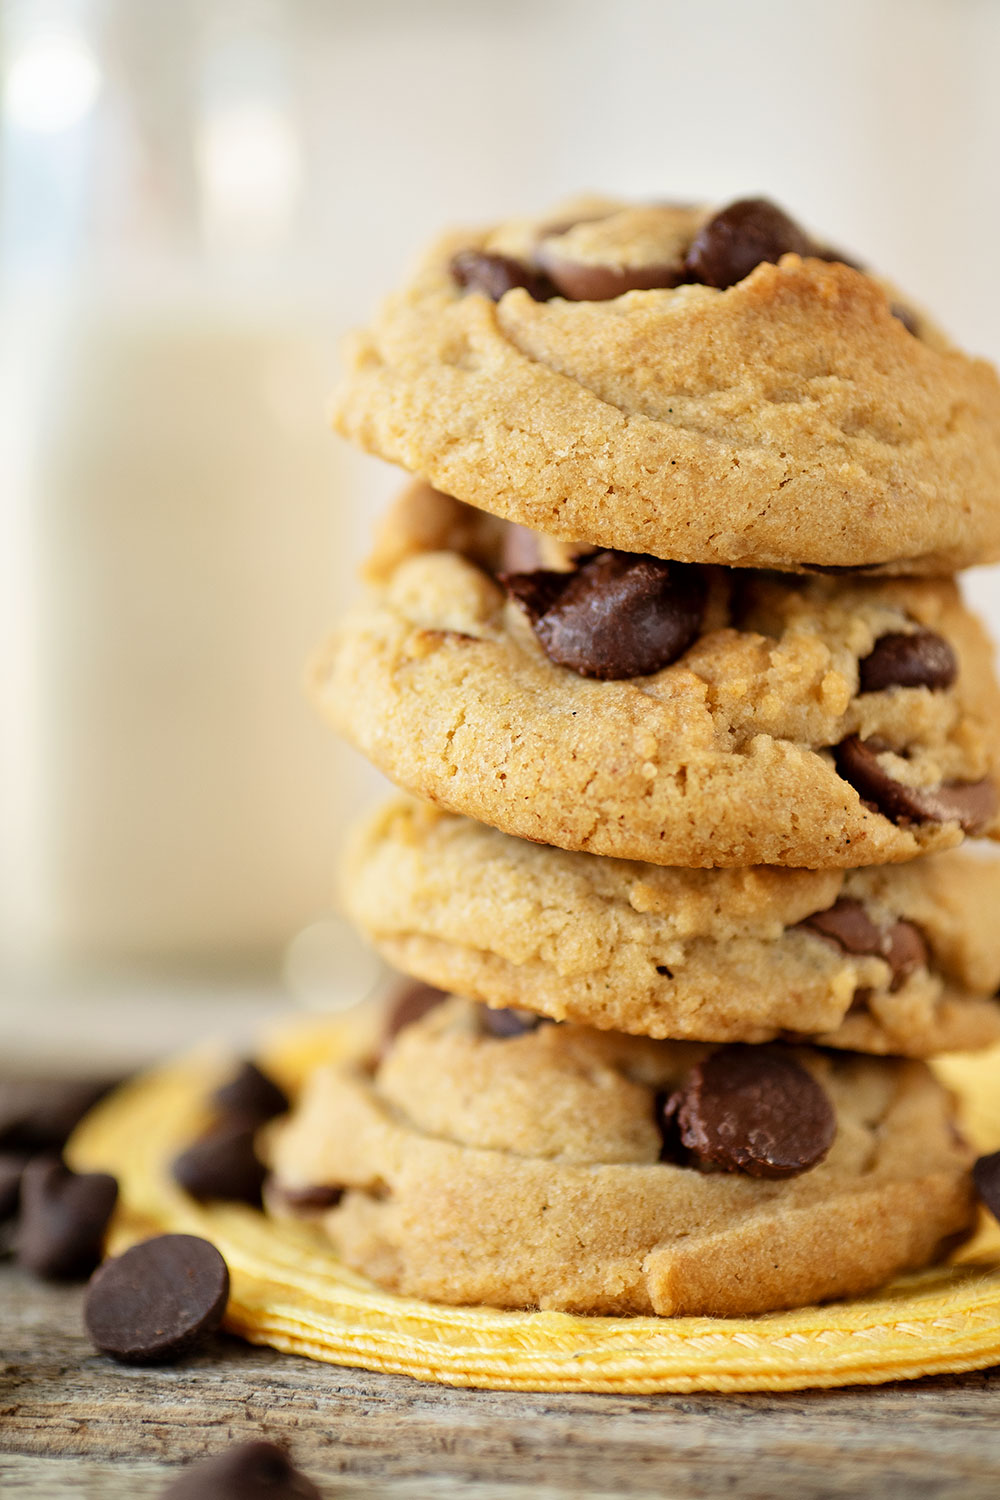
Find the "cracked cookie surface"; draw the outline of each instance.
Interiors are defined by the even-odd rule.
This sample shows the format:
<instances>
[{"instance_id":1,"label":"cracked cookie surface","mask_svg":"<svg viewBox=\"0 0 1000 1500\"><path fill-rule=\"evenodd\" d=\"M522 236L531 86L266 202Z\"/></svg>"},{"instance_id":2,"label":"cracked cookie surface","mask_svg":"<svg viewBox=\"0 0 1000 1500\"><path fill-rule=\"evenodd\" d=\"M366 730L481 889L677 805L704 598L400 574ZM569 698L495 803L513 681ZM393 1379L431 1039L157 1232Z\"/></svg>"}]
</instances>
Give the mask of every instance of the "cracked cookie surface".
<instances>
[{"instance_id":1,"label":"cracked cookie surface","mask_svg":"<svg viewBox=\"0 0 1000 1500\"><path fill-rule=\"evenodd\" d=\"M448 1302L563 1309L571 1312L737 1315L863 1293L900 1271L925 1265L971 1223L970 1152L955 1132L950 1097L922 1063L791 1048L781 1054L809 1074L832 1105L836 1136L819 1165L779 1181L732 1171L704 1171L664 1159L658 1101L687 1080L712 1049L553 1024L500 1040L485 1030L482 1007L452 998L400 1033L374 1073L356 1066L315 1071L290 1119L269 1132L268 1149L277 1202L321 1185L344 1190L337 1207L318 1216L340 1255L353 1267L401 1294Z\"/></svg>"},{"instance_id":2,"label":"cracked cookie surface","mask_svg":"<svg viewBox=\"0 0 1000 1500\"><path fill-rule=\"evenodd\" d=\"M472 504L563 539L686 561L789 570L830 567L939 575L1000 557L1000 383L991 365L957 350L923 318L911 316L878 279L793 236L803 252L760 263L732 286L693 284L683 260L709 216L707 211L584 199L546 217L445 236L431 251L409 285L389 299L369 331L355 337L333 419L343 435ZM592 292L595 272L641 287L643 265L666 261L665 284L579 301L538 289L534 273L570 264L575 274L563 287ZM476 282L455 278L452 262L463 256L530 266L530 284Z\"/></svg>"},{"instance_id":3,"label":"cracked cookie surface","mask_svg":"<svg viewBox=\"0 0 1000 1500\"><path fill-rule=\"evenodd\" d=\"M387 523L369 571L373 592L346 620L314 661L313 694L323 713L385 773L417 796L520 836L558 846L670 866L771 865L846 867L901 861L959 843L965 830L997 834L996 787L1000 705L988 640L951 581L803 577L710 569L701 634L676 662L647 677L595 682L549 659L522 607L505 597L493 571L502 566L503 529L453 500L417 483L406 492ZM923 630L941 638L956 659L957 675L948 687L896 686L861 692L861 669L882 638ZM974 789L983 802L974 816L906 813L949 789Z\"/></svg>"},{"instance_id":4,"label":"cracked cookie surface","mask_svg":"<svg viewBox=\"0 0 1000 1500\"><path fill-rule=\"evenodd\" d=\"M395 967L425 982L500 1007L526 1008L554 1019L660 1038L760 1043L793 1033L823 1045L917 1057L980 1048L1000 1039L1000 932L993 916L1000 903L1000 862L952 852L905 865L846 872L758 868L712 871L645 865L540 846L408 799L396 799L358 829L344 862L341 899L353 921Z\"/></svg>"}]
</instances>

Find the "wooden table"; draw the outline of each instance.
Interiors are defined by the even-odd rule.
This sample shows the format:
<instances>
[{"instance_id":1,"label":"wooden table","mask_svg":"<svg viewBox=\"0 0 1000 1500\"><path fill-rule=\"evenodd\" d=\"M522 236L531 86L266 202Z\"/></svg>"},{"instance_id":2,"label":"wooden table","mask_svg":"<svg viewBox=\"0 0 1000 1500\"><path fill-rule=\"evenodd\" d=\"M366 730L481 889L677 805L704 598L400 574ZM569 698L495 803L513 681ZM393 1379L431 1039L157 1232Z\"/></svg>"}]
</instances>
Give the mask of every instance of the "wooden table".
<instances>
[{"instance_id":1,"label":"wooden table","mask_svg":"<svg viewBox=\"0 0 1000 1500\"><path fill-rule=\"evenodd\" d=\"M172 1467L234 1441L261 1436L288 1442L297 1461L331 1497L391 1497L396 1500L552 1500L556 1497L765 1500L843 1500L995 1500L1000 1493L1000 1371L869 1389L767 1396L556 1396L454 1391L409 1380L314 1364L221 1338L198 1358L171 1370L120 1369L94 1353L80 1330L81 1289L43 1287L8 1265L0 1270L0 1490L4 1500L60 1500L63 1496L142 1500L160 1494Z\"/></svg>"}]
</instances>

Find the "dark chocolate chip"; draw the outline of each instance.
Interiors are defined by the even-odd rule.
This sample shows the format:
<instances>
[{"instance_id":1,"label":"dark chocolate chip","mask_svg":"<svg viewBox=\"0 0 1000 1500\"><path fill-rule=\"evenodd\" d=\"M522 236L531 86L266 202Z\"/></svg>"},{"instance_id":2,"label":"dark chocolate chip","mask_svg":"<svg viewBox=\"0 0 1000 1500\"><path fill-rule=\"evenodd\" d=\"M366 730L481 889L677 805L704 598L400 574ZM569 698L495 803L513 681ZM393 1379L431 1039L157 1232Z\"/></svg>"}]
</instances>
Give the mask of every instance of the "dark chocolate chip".
<instances>
[{"instance_id":1,"label":"dark chocolate chip","mask_svg":"<svg viewBox=\"0 0 1000 1500\"><path fill-rule=\"evenodd\" d=\"M37 1157L24 1168L20 1184L20 1216L13 1246L18 1262L37 1275L50 1280L71 1279L88 1276L100 1259L104 1235L116 1203L118 1190L115 1178L103 1173L76 1174L54 1157Z\"/></svg>"},{"instance_id":2,"label":"dark chocolate chip","mask_svg":"<svg viewBox=\"0 0 1000 1500\"><path fill-rule=\"evenodd\" d=\"M0 1084L0 1148L24 1149L28 1151L57 1150L62 1147L81 1118L113 1085L108 1080L29 1079L1 1079Z\"/></svg>"},{"instance_id":3,"label":"dark chocolate chip","mask_svg":"<svg viewBox=\"0 0 1000 1500\"><path fill-rule=\"evenodd\" d=\"M994 1217L1000 1220L1000 1150L991 1154L980 1157L975 1163L973 1169L973 1178L979 1198Z\"/></svg>"},{"instance_id":4,"label":"dark chocolate chip","mask_svg":"<svg viewBox=\"0 0 1000 1500\"><path fill-rule=\"evenodd\" d=\"M554 294L554 288L546 276L525 263L505 255L477 250L464 250L455 255L450 264L451 276L462 289L482 293L496 302L507 292L515 288L525 288L535 301L545 301Z\"/></svg>"},{"instance_id":5,"label":"dark chocolate chip","mask_svg":"<svg viewBox=\"0 0 1000 1500\"><path fill-rule=\"evenodd\" d=\"M800 925L814 932L847 953L880 957L888 963L892 972L891 989L898 989L911 973L928 963L929 950L921 932L914 924L904 919L895 920L888 928L881 928L871 920L860 902L850 898L841 898L830 908L806 918Z\"/></svg>"},{"instance_id":6,"label":"dark chocolate chip","mask_svg":"<svg viewBox=\"0 0 1000 1500\"><path fill-rule=\"evenodd\" d=\"M415 980L406 981L390 1001L385 1027L385 1039L390 1042L404 1029L420 1020L446 998L446 992L432 985Z\"/></svg>"},{"instance_id":7,"label":"dark chocolate chip","mask_svg":"<svg viewBox=\"0 0 1000 1500\"><path fill-rule=\"evenodd\" d=\"M546 572L504 576L501 581L527 611L539 640L550 659L587 677L616 680L648 675L674 662L691 645L701 629L706 595L705 577L697 567L624 552L601 551L570 574Z\"/></svg>"},{"instance_id":8,"label":"dark chocolate chip","mask_svg":"<svg viewBox=\"0 0 1000 1500\"><path fill-rule=\"evenodd\" d=\"M813 241L793 220L774 204L764 199L744 199L729 205L704 224L695 237L688 252L686 263L688 273L701 283L721 289L727 288L742 280L761 262L777 262L786 252L805 256L817 253Z\"/></svg>"},{"instance_id":9,"label":"dark chocolate chip","mask_svg":"<svg viewBox=\"0 0 1000 1500\"><path fill-rule=\"evenodd\" d=\"M828 1153L836 1132L836 1117L831 1102L821 1085L793 1058L773 1047L735 1045L722 1048L694 1067L680 1088L666 1102L663 1111L665 1141L675 1129L692 1163L702 1169L719 1169L764 1178L786 1178L814 1168Z\"/></svg>"},{"instance_id":10,"label":"dark chocolate chip","mask_svg":"<svg viewBox=\"0 0 1000 1500\"><path fill-rule=\"evenodd\" d=\"M308 1215L324 1212L337 1206L343 1196L343 1188L323 1185L312 1185L301 1188L291 1188L283 1185L273 1177L268 1180L268 1195L273 1194L290 1213Z\"/></svg>"},{"instance_id":11,"label":"dark chocolate chip","mask_svg":"<svg viewBox=\"0 0 1000 1500\"><path fill-rule=\"evenodd\" d=\"M547 1019L529 1011L516 1008L492 1008L481 1006L483 1030L496 1039L508 1039L537 1030Z\"/></svg>"},{"instance_id":12,"label":"dark chocolate chip","mask_svg":"<svg viewBox=\"0 0 1000 1500\"><path fill-rule=\"evenodd\" d=\"M573 301L608 301L630 291L675 287L687 278L683 263L665 263L619 267L578 262L563 258L543 244L538 250L538 259L559 294Z\"/></svg>"},{"instance_id":13,"label":"dark chocolate chip","mask_svg":"<svg viewBox=\"0 0 1000 1500\"><path fill-rule=\"evenodd\" d=\"M0 1155L0 1222L16 1214L20 1193L20 1184L23 1173L31 1158L28 1153L2 1151Z\"/></svg>"},{"instance_id":14,"label":"dark chocolate chip","mask_svg":"<svg viewBox=\"0 0 1000 1500\"><path fill-rule=\"evenodd\" d=\"M283 1090L251 1061L246 1061L231 1081L219 1088L213 1096L213 1105L226 1114L239 1115L247 1120L262 1124L288 1111L289 1101Z\"/></svg>"},{"instance_id":15,"label":"dark chocolate chip","mask_svg":"<svg viewBox=\"0 0 1000 1500\"><path fill-rule=\"evenodd\" d=\"M222 1200L260 1206L265 1169L256 1156L254 1145L256 1125L236 1116L219 1121L174 1160L172 1170L175 1181L198 1201Z\"/></svg>"},{"instance_id":16,"label":"dark chocolate chip","mask_svg":"<svg viewBox=\"0 0 1000 1500\"><path fill-rule=\"evenodd\" d=\"M322 1500L320 1492L310 1480L294 1467L284 1450L268 1442L252 1440L199 1464L186 1471L162 1493L161 1500Z\"/></svg>"},{"instance_id":17,"label":"dark chocolate chip","mask_svg":"<svg viewBox=\"0 0 1000 1500\"><path fill-rule=\"evenodd\" d=\"M958 659L949 642L935 632L920 628L912 633L892 632L878 638L871 653L859 663L859 693L879 692L892 687L926 687L933 690L947 689L954 684L958 674Z\"/></svg>"},{"instance_id":18,"label":"dark chocolate chip","mask_svg":"<svg viewBox=\"0 0 1000 1500\"><path fill-rule=\"evenodd\" d=\"M187 1234L163 1234L136 1245L100 1266L92 1277L86 1293L84 1317L88 1335L97 1349L122 1363L138 1365L169 1363L183 1356L214 1333L221 1324L229 1296L229 1274L224 1258L208 1240Z\"/></svg>"},{"instance_id":19,"label":"dark chocolate chip","mask_svg":"<svg viewBox=\"0 0 1000 1500\"><path fill-rule=\"evenodd\" d=\"M997 793L992 781L966 782L946 782L935 788L910 787L894 779L881 766L871 742L852 735L836 748L838 773L853 786L863 800L874 805L875 809L894 821L902 823L927 821L941 823L956 820L967 834L982 833L996 815Z\"/></svg>"}]
</instances>

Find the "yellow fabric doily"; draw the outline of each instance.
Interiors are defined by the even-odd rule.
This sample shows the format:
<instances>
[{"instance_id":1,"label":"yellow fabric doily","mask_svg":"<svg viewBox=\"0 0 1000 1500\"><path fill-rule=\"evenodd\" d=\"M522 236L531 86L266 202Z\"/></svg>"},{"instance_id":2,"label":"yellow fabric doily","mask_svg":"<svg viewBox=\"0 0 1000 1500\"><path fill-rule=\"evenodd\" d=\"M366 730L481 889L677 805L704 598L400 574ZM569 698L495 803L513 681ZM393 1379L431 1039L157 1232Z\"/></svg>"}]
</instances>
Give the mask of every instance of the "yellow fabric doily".
<instances>
[{"instance_id":1,"label":"yellow fabric doily","mask_svg":"<svg viewBox=\"0 0 1000 1500\"><path fill-rule=\"evenodd\" d=\"M1000 1362L1000 1227L984 1214L979 1232L948 1265L903 1278L867 1298L744 1319L579 1317L563 1314L444 1306L391 1295L342 1266L312 1227L272 1222L256 1211L235 1205L198 1206L170 1181L169 1162L204 1127L209 1094L232 1069L232 1058L205 1052L171 1063L121 1088L87 1117L71 1142L67 1158L78 1169L111 1171L120 1179L121 1205L111 1236L112 1252L164 1229L204 1235L217 1245L230 1267L232 1290L225 1326L250 1341L319 1360L460 1386L554 1392L773 1391L885 1381L988 1367ZM347 1020L286 1026L260 1053L262 1064L293 1088L311 1065L358 1050L370 1037L370 1021L362 1015ZM963 1125L979 1151L1000 1149L1000 1048L988 1054L944 1059L935 1067L961 1100Z\"/></svg>"}]
</instances>

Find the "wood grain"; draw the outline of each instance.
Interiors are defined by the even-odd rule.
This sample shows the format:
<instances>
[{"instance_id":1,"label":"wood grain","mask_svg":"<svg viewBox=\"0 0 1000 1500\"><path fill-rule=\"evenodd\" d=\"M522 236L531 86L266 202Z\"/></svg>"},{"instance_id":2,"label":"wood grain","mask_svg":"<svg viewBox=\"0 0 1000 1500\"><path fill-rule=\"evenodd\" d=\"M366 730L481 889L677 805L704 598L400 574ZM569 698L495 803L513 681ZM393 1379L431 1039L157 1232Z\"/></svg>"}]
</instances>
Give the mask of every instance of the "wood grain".
<instances>
[{"instance_id":1,"label":"wood grain","mask_svg":"<svg viewBox=\"0 0 1000 1500\"><path fill-rule=\"evenodd\" d=\"M735 1500L840 1500L861 1496L890 1500L993 1500L1000 1491L1000 1371L870 1389L755 1396L545 1396L453 1390L290 1358L223 1338L195 1360L171 1370L120 1369L94 1353L80 1330L80 1289L42 1287L8 1266L0 1271L0 1487L4 1500L60 1500L64 1496L141 1500L160 1494L174 1466L235 1441L263 1435L289 1444L296 1460L330 1496L432 1500L548 1500L571 1496L592 1500L704 1500L723 1495Z\"/></svg>"}]
</instances>

